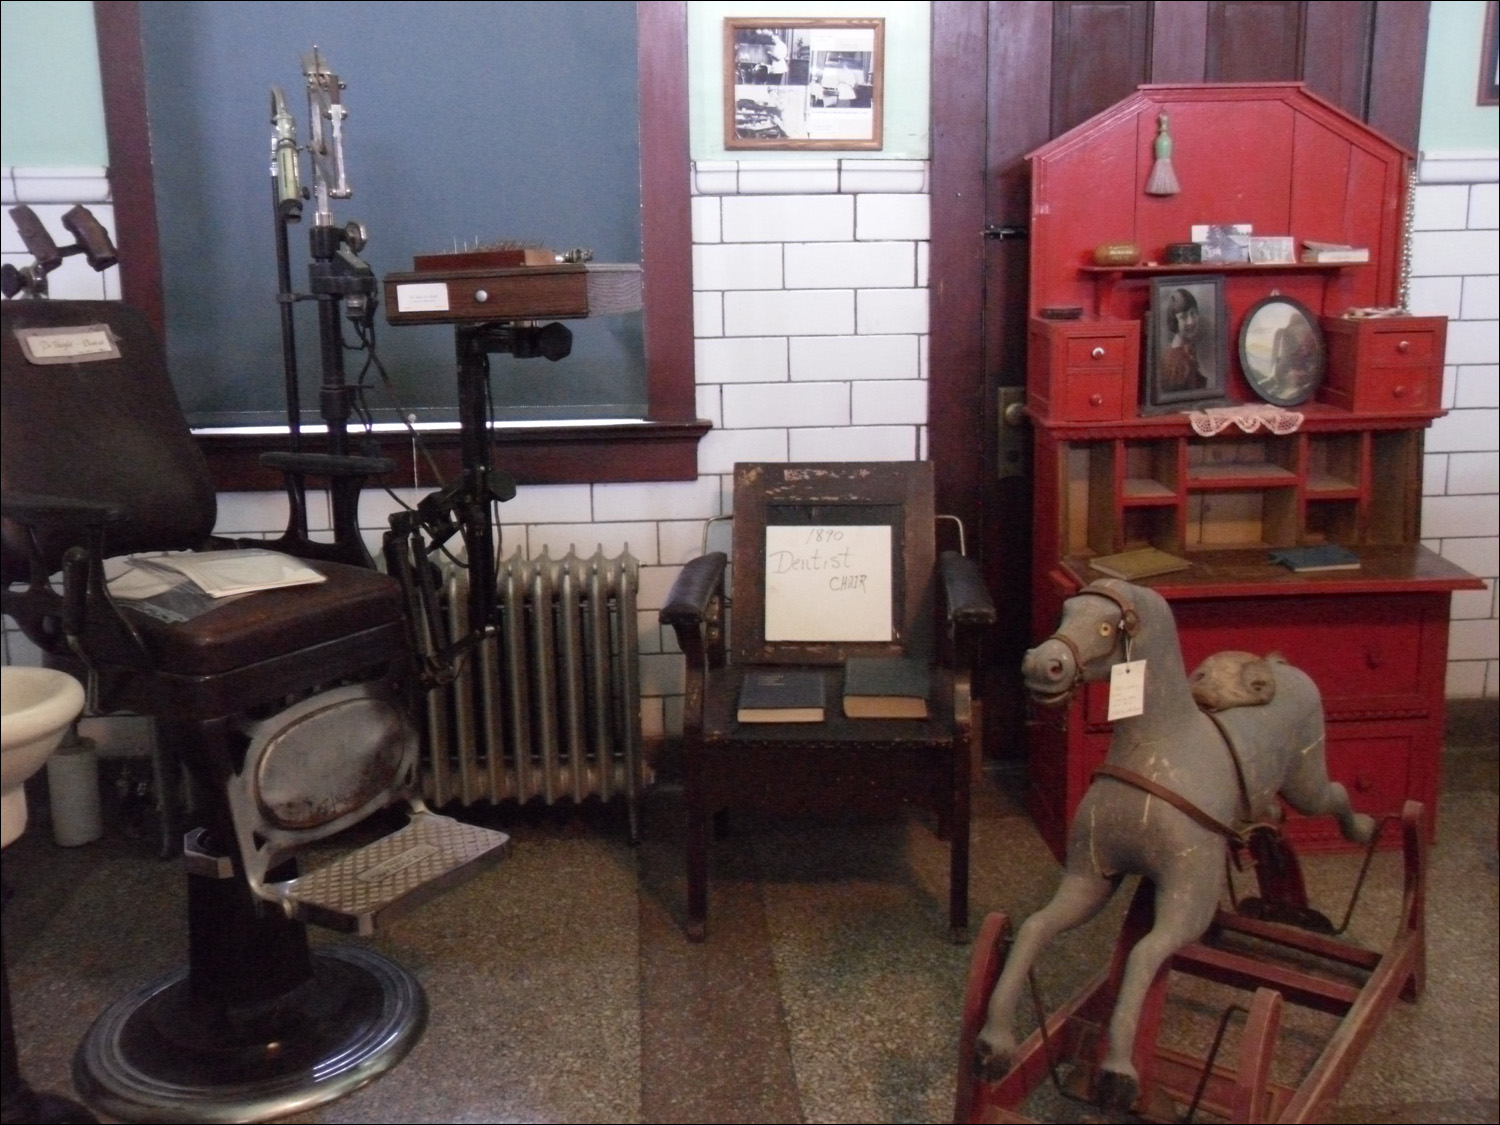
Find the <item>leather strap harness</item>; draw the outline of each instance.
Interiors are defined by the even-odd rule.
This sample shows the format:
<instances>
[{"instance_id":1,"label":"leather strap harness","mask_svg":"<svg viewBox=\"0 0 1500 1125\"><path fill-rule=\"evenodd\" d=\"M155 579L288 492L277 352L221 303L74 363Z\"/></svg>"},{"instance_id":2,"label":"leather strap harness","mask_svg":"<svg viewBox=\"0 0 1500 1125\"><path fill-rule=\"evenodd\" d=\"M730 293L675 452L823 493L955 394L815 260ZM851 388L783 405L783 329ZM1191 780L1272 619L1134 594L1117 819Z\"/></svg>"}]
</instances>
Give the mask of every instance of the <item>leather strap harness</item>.
<instances>
[{"instance_id":1,"label":"leather strap harness","mask_svg":"<svg viewBox=\"0 0 1500 1125\"><path fill-rule=\"evenodd\" d=\"M1183 796L1128 768L1106 761L1093 771L1091 778L1108 777L1159 798L1203 827L1236 844L1246 839L1244 834L1207 813ZM1079 593L1103 597L1114 602L1121 610L1120 632L1128 638L1133 637L1139 628L1139 616L1127 597L1117 591L1096 583L1084 587ZM1211 712L1205 712L1218 730L1233 766L1242 808L1247 819L1251 813L1251 802L1241 761L1227 730L1218 716ZM1082 681L1083 663L1075 642L1061 633L1055 633L1048 639L1060 641L1073 656L1077 677L1074 688Z\"/></svg>"}]
</instances>

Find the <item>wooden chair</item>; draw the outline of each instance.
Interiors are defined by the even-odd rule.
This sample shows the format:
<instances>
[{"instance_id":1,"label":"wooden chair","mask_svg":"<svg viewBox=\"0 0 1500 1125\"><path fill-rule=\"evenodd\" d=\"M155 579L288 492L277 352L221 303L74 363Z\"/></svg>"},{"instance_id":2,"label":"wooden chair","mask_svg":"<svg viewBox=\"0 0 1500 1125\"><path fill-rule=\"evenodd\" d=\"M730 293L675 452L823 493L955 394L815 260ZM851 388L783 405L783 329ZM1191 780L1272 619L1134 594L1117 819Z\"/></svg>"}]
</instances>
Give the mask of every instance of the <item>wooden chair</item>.
<instances>
[{"instance_id":1,"label":"wooden chair","mask_svg":"<svg viewBox=\"0 0 1500 1125\"><path fill-rule=\"evenodd\" d=\"M995 621L995 610L973 561L954 551L935 558L934 476L931 463L738 464L735 471L733 597L726 648L726 554L711 552L689 562L673 587L659 619L673 628L687 661L684 713L689 938L702 941L706 934L708 849L711 818L731 806L778 814L884 813L906 802L930 810L950 844L949 926L956 941L967 936L972 712L970 677L979 631ZM919 657L933 669L927 719L848 719L841 708L844 665L847 656ZM813 723L741 723L735 720L741 685L747 672L767 667L815 669L825 680L826 719ZM814 598L787 586L783 567L773 562L772 585L767 587L768 548L780 560L789 541L821 540L802 555L804 570L821 584ZM867 574L873 585L889 569L889 617L850 574ZM832 560L844 544L855 541L867 555L859 565L834 571ZM946 611L940 622L934 608L939 591ZM880 558L889 535L889 566Z\"/></svg>"}]
</instances>

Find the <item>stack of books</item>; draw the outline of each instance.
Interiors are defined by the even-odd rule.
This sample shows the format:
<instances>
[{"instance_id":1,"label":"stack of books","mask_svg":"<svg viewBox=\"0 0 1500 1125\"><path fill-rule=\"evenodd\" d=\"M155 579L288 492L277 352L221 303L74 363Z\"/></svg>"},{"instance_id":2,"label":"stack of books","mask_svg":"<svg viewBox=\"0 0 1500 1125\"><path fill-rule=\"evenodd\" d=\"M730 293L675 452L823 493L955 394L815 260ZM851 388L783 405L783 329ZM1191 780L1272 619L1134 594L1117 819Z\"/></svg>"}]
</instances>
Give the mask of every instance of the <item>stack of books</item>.
<instances>
[{"instance_id":1,"label":"stack of books","mask_svg":"<svg viewBox=\"0 0 1500 1125\"><path fill-rule=\"evenodd\" d=\"M1346 244L1332 243L1309 240L1304 240L1304 248L1303 261L1314 263L1365 263L1369 261L1369 249L1365 247L1358 247Z\"/></svg>"}]
</instances>

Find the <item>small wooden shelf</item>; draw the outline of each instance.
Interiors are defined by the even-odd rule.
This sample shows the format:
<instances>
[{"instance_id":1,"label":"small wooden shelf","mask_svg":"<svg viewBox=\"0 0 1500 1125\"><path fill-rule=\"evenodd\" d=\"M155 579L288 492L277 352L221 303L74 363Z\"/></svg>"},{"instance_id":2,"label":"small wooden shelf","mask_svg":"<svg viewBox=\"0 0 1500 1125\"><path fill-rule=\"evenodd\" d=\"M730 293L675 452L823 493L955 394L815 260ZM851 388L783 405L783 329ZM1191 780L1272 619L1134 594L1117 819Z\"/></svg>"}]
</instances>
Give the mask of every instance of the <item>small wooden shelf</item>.
<instances>
[{"instance_id":1,"label":"small wooden shelf","mask_svg":"<svg viewBox=\"0 0 1500 1125\"><path fill-rule=\"evenodd\" d=\"M1319 499L1358 499L1360 492L1356 483L1335 476L1309 473L1305 491Z\"/></svg>"},{"instance_id":2,"label":"small wooden shelf","mask_svg":"<svg viewBox=\"0 0 1500 1125\"><path fill-rule=\"evenodd\" d=\"M1177 498L1176 491L1168 485L1153 479L1129 478L1123 483L1123 503L1134 505L1175 504Z\"/></svg>"},{"instance_id":3,"label":"small wooden shelf","mask_svg":"<svg viewBox=\"0 0 1500 1125\"><path fill-rule=\"evenodd\" d=\"M1229 274L1334 272L1366 266L1368 262L1354 263L1292 262L1288 263L1263 263L1205 262L1201 263L1164 263L1117 266L1083 265L1078 268L1081 274L1099 277L1110 275L1118 277L1184 274Z\"/></svg>"},{"instance_id":4,"label":"small wooden shelf","mask_svg":"<svg viewBox=\"0 0 1500 1125\"><path fill-rule=\"evenodd\" d=\"M1189 468L1189 489L1290 487L1297 483L1297 475L1292 470L1266 463L1224 462L1194 465Z\"/></svg>"}]
</instances>

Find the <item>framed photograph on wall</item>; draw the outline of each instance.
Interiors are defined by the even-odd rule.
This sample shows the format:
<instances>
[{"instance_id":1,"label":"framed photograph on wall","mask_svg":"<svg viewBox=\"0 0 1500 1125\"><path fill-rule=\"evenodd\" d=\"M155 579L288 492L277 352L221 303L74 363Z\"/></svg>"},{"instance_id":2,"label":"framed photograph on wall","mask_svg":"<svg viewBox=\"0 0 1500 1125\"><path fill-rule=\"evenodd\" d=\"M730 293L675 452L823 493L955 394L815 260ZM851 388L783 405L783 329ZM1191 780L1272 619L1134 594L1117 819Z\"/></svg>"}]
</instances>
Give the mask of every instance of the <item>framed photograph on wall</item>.
<instances>
[{"instance_id":1,"label":"framed photograph on wall","mask_svg":"<svg viewBox=\"0 0 1500 1125\"><path fill-rule=\"evenodd\" d=\"M1485 27L1481 43L1481 52L1477 98L1477 105L1490 106L1500 104L1500 19L1497 15L1497 0L1487 0Z\"/></svg>"},{"instance_id":2,"label":"framed photograph on wall","mask_svg":"<svg viewBox=\"0 0 1500 1125\"><path fill-rule=\"evenodd\" d=\"M1143 413L1168 413L1224 403L1228 358L1228 320L1224 297L1224 280L1221 274L1153 277L1146 329L1147 362L1142 395Z\"/></svg>"},{"instance_id":3,"label":"framed photograph on wall","mask_svg":"<svg viewBox=\"0 0 1500 1125\"><path fill-rule=\"evenodd\" d=\"M730 149L878 149L882 148L884 19L797 19L789 17L725 19L724 102L725 148Z\"/></svg>"}]
</instances>

